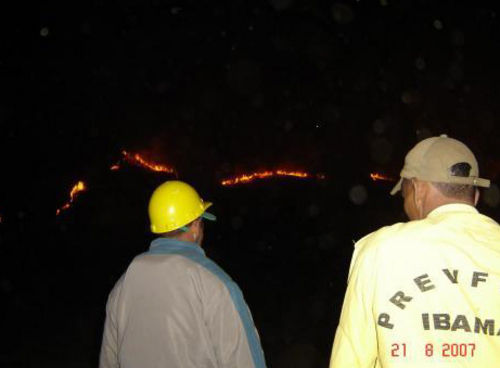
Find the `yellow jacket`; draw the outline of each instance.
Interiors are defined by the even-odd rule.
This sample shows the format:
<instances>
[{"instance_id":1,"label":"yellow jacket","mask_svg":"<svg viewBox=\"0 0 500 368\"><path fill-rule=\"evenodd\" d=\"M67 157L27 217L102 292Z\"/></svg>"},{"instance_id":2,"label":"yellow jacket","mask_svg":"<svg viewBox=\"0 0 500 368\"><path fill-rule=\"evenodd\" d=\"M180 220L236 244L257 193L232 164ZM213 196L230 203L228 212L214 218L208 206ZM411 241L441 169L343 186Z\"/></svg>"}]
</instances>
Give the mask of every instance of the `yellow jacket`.
<instances>
[{"instance_id":1,"label":"yellow jacket","mask_svg":"<svg viewBox=\"0 0 500 368\"><path fill-rule=\"evenodd\" d=\"M344 303L333 347L330 368L412 368L445 367L495 368L500 366L500 226L490 218L478 213L474 207L463 204L448 204L435 209L423 220L400 223L379 230L363 238L355 245Z\"/></svg>"}]
</instances>

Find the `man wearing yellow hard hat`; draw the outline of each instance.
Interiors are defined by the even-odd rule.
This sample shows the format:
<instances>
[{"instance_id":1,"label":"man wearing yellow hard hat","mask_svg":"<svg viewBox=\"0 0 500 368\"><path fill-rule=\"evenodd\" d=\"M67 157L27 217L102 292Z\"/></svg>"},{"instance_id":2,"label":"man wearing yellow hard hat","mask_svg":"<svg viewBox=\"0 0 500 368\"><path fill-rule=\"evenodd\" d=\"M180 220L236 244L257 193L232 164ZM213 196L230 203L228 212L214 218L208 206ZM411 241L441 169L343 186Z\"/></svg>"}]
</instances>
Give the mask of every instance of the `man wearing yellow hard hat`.
<instances>
[{"instance_id":1,"label":"man wearing yellow hard hat","mask_svg":"<svg viewBox=\"0 0 500 368\"><path fill-rule=\"evenodd\" d=\"M181 368L223 368L228 367L265 368L263 351L250 312L236 283L220 268L206 256L201 246L203 235L203 219L215 220L215 216L205 211L211 206L211 202L204 202L190 185L180 181L167 181L154 190L149 203L149 214L152 233L160 235L151 244L149 251L136 257L110 293L106 309L107 313L100 356L100 368L147 368L158 367Z\"/></svg>"},{"instance_id":2,"label":"man wearing yellow hard hat","mask_svg":"<svg viewBox=\"0 0 500 368\"><path fill-rule=\"evenodd\" d=\"M466 145L457 140L442 135L422 140L407 154L400 179L391 194L402 191L405 211L411 221L383 228L365 237L356 243L348 279L348 285L332 351L330 368L428 368L432 367L465 368L500 367L500 226L492 219L479 213L475 207L479 197L478 187L489 187L489 180L480 178L476 158Z\"/></svg>"}]
</instances>

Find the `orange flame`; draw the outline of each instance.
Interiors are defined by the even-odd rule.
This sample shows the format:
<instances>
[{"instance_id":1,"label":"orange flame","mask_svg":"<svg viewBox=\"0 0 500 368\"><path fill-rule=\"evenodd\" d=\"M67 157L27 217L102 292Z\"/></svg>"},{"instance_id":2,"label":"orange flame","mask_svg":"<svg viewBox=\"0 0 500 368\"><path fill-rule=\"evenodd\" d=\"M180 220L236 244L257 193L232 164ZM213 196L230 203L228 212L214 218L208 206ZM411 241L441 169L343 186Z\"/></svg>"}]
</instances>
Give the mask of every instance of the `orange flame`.
<instances>
[{"instance_id":1,"label":"orange flame","mask_svg":"<svg viewBox=\"0 0 500 368\"><path fill-rule=\"evenodd\" d=\"M133 165L139 166L148 170L156 172L163 172L172 174L175 173L175 169L171 167L166 166L151 162L147 160L137 153L133 154L124 150L120 153L122 153L123 159ZM120 164L116 163L110 167L110 170L115 171L120 169Z\"/></svg>"},{"instance_id":2,"label":"orange flame","mask_svg":"<svg viewBox=\"0 0 500 368\"><path fill-rule=\"evenodd\" d=\"M384 175L379 173L370 173L370 178L374 181L395 181L395 179Z\"/></svg>"},{"instance_id":3,"label":"orange flame","mask_svg":"<svg viewBox=\"0 0 500 368\"><path fill-rule=\"evenodd\" d=\"M321 174L313 175L309 173L300 171L288 171L279 169L272 171L266 171L256 172L249 174L244 174L231 178L222 180L220 185L226 186L230 186L240 184L245 184L253 181L259 179L263 179L271 177L280 177L287 176L301 178L311 178L315 177L319 179L324 179L325 175Z\"/></svg>"},{"instance_id":4,"label":"orange flame","mask_svg":"<svg viewBox=\"0 0 500 368\"><path fill-rule=\"evenodd\" d=\"M86 190L87 188L84 182L82 181L78 181L73 187L70 192L70 200L66 203L60 208L56 210L56 215L58 215L63 211L68 209L71 205L75 199L78 193L79 193Z\"/></svg>"}]
</instances>

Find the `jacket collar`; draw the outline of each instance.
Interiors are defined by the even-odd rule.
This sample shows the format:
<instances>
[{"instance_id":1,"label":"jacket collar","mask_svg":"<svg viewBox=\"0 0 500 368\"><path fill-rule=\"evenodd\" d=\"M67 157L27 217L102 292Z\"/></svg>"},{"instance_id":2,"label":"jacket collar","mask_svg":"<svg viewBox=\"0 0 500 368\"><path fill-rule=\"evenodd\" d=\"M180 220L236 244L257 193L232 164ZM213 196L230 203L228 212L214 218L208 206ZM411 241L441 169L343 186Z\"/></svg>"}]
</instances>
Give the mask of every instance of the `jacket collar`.
<instances>
[{"instance_id":1,"label":"jacket collar","mask_svg":"<svg viewBox=\"0 0 500 368\"><path fill-rule=\"evenodd\" d=\"M451 213L475 213L475 214L479 213L476 208L471 205L460 203L451 203L453 204L448 204L440 206L431 211L427 216L427 218L430 218L438 216L442 214Z\"/></svg>"},{"instance_id":2,"label":"jacket collar","mask_svg":"<svg viewBox=\"0 0 500 368\"><path fill-rule=\"evenodd\" d=\"M205 255L204 250L196 243L167 238L157 238L152 241L149 249L149 253L162 253L185 252L195 252L200 254Z\"/></svg>"}]
</instances>

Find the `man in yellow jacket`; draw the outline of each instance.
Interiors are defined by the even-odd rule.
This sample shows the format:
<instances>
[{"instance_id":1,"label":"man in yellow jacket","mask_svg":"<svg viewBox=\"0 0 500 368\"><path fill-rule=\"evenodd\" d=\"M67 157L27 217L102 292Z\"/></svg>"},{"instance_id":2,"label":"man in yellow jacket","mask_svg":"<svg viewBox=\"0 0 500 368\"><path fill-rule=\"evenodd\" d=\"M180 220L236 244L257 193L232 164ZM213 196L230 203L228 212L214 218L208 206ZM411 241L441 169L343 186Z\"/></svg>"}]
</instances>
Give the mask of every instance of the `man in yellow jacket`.
<instances>
[{"instance_id":1,"label":"man in yellow jacket","mask_svg":"<svg viewBox=\"0 0 500 368\"><path fill-rule=\"evenodd\" d=\"M333 347L330 368L416 368L439 367L500 368L500 226L492 219L479 213L475 208L479 197L478 187L489 187L489 181L479 177L478 165L473 153L462 143L445 135L420 141L406 156L400 180L390 194L402 191L405 211L411 221L382 228L357 241L351 263L347 289Z\"/></svg>"}]
</instances>

